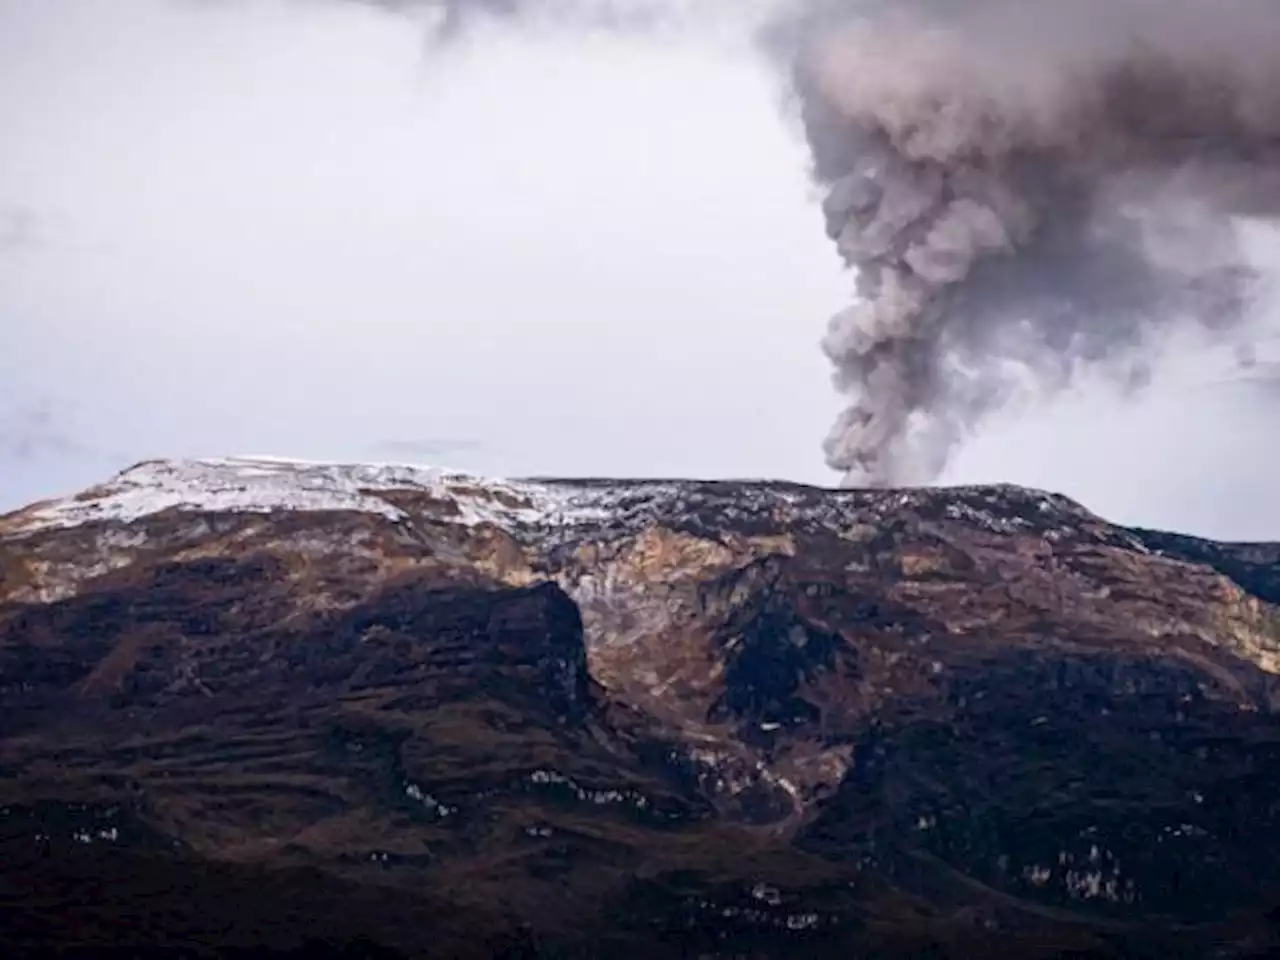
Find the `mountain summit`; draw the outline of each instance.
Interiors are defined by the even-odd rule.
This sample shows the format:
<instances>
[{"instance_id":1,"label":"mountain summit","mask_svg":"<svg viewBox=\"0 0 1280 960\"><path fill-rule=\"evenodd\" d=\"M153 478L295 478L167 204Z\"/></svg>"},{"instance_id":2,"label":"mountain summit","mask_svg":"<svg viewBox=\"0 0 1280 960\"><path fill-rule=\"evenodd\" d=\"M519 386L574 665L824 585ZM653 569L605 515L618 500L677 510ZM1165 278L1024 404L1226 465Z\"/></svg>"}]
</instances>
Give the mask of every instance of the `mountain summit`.
<instances>
[{"instance_id":1,"label":"mountain summit","mask_svg":"<svg viewBox=\"0 0 1280 960\"><path fill-rule=\"evenodd\" d=\"M142 463L96 488L0 517L0 919L13 955L154 948L169 956L310 950L353 941L390 956L1206 956L1261 956L1280 894L1280 545L1225 544L1111 525L1064 497L1010 487L840 492L772 482L489 480L418 467L229 459Z\"/></svg>"}]
</instances>

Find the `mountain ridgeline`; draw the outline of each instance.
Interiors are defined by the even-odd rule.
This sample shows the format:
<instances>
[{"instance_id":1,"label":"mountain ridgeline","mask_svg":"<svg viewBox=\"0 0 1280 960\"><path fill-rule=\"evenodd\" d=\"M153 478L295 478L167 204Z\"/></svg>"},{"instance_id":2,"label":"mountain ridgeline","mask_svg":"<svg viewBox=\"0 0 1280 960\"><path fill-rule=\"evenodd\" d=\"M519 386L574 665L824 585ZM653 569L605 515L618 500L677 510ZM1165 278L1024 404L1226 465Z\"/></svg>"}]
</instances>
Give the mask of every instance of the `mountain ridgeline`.
<instances>
[{"instance_id":1,"label":"mountain ridgeline","mask_svg":"<svg viewBox=\"0 0 1280 960\"><path fill-rule=\"evenodd\" d=\"M212 459L141 464L97 488L0 517L0 926L9 956L760 957L1263 957L1280 937L1280 545L1232 545L1110 525L1064 497L1009 487L834 492L774 482L492 481L420 468Z\"/></svg>"}]
</instances>

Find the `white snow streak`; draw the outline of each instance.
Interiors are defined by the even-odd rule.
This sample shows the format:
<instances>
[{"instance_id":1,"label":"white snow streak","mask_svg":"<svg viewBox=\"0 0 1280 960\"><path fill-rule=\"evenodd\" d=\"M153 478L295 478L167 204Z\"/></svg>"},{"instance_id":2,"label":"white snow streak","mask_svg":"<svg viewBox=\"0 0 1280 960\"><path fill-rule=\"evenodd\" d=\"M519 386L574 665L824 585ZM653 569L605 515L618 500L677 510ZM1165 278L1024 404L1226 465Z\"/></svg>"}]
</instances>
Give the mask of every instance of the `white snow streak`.
<instances>
[{"instance_id":1,"label":"white snow streak","mask_svg":"<svg viewBox=\"0 0 1280 960\"><path fill-rule=\"evenodd\" d=\"M398 523L409 515L379 494L402 492L423 494L442 502L451 522L466 525L554 524L607 518L607 510L576 503L573 488L552 484L489 480L437 468L391 464L334 464L256 457L153 461L135 465L106 483L76 496L36 505L18 516L17 529L24 534L48 529L73 527L93 522L126 524L170 510L199 513L350 512L377 514Z\"/></svg>"}]
</instances>

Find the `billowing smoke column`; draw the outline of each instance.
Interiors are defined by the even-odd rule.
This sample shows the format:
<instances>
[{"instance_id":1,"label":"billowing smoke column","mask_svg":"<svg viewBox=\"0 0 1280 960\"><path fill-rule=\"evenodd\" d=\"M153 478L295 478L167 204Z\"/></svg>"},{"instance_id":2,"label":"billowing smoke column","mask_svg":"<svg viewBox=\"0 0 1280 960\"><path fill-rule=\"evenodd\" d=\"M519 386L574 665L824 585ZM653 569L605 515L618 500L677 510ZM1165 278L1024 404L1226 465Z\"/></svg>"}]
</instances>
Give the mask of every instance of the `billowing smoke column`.
<instances>
[{"instance_id":1,"label":"billowing smoke column","mask_svg":"<svg viewBox=\"0 0 1280 960\"><path fill-rule=\"evenodd\" d=\"M1083 366L1114 374L1124 386L1141 387L1162 333L1188 322L1222 334L1240 328L1257 282L1238 241L1238 217L1271 218L1280 210L1280 0L751 0L439 0L446 35L476 16L512 16L627 29L727 10L752 19L770 11L766 47L785 56L813 157L813 176L827 189L823 208L828 232L857 276L858 300L832 320L822 346L836 366L836 384L851 400L826 440L827 460L852 485L901 485L934 481L964 436L1026 380L1049 390L1066 386ZM418 6L427 0L365 0L388 6Z\"/></svg>"},{"instance_id":2,"label":"billowing smoke column","mask_svg":"<svg viewBox=\"0 0 1280 960\"><path fill-rule=\"evenodd\" d=\"M1237 216L1272 217L1280 208L1280 8L1275 0L962 0L895 2L826 4L793 31L794 74L817 178L827 189L824 210L828 232L858 279L859 301L832 319L823 347L837 368L836 383L852 399L826 441L827 459L851 485L900 485L936 480L956 443L986 414L1003 404L1019 378L1062 387L1082 365L1096 365L1140 387L1155 340L1175 323L1197 323L1215 332L1240 326L1257 280L1238 242Z\"/></svg>"}]
</instances>

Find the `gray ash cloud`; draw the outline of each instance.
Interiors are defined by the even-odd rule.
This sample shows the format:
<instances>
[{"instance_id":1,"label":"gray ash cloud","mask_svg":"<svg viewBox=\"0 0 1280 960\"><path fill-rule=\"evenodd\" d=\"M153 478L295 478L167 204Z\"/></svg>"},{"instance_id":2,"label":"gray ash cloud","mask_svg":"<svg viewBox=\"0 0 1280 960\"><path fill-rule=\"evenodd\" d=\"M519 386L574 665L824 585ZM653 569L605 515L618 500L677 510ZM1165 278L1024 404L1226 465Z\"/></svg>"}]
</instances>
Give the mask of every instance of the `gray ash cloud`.
<instances>
[{"instance_id":1,"label":"gray ash cloud","mask_svg":"<svg viewBox=\"0 0 1280 960\"><path fill-rule=\"evenodd\" d=\"M1241 329L1259 284L1236 230L1238 218L1274 218L1280 211L1280 4L1270 0L779 0L760 38L788 76L812 155L812 176L823 187L826 230L858 280L850 305L832 319L822 344L848 403L825 442L827 461L852 485L901 485L936 480L959 443L1028 381L1049 392L1069 385L1083 368L1110 374L1126 389L1141 390L1165 334L1188 323L1222 336ZM445 37L454 35L474 19L519 18L624 29L696 18L717 8L756 18L771 5L662 0L447 0L433 5ZM422 0L360 0L390 7L423 8Z\"/></svg>"},{"instance_id":2,"label":"gray ash cloud","mask_svg":"<svg viewBox=\"0 0 1280 960\"><path fill-rule=\"evenodd\" d=\"M975 0L949 3L900 0L892 4L826 4L794 33L794 75L817 178L827 189L824 211L828 233L858 277L857 301L832 319L823 346L850 401L826 441L827 460L853 484L886 485L929 481L938 477L955 445L1027 375L1050 388L1065 386L1083 365L1111 371L1130 386L1141 387L1162 332L1184 322L1223 332L1241 325L1258 281L1238 240L1236 217L1272 218L1280 206L1280 5L1262 0L1231 0L1213 5L1181 0Z\"/></svg>"}]
</instances>

